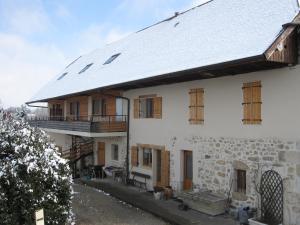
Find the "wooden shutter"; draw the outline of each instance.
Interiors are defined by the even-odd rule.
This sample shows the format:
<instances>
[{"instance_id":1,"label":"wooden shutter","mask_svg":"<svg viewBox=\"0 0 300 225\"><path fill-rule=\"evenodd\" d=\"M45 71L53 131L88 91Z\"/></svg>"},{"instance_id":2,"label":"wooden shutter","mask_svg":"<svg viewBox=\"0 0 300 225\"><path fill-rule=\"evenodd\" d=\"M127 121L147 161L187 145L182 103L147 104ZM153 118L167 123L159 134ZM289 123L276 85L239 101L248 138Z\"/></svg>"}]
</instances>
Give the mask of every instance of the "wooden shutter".
<instances>
[{"instance_id":1,"label":"wooden shutter","mask_svg":"<svg viewBox=\"0 0 300 225\"><path fill-rule=\"evenodd\" d=\"M154 110L153 117L157 119L161 119L162 117L162 97L155 97L154 99L153 97L154 105Z\"/></svg>"},{"instance_id":2,"label":"wooden shutter","mask_svg":"<svg viewBox=\"0 0 300 225\"><path fill-rule=\"evenodd\" d=\"M139 114L141 113L139 113L140 109L139 110L140 106L140 102L139 99L134 99L134 117L135 119L139 118Z\"/></svg>"},{"instance_id":3,"label":"wooden shutter","mask_svg":"<svg viewBox=\"0 0 300 225\"><path fill-rule=\"evenodd\" d=\"M138 165L138 150L137 146L132 146L131 149L131 165L137 167Z\"/></svg>"},{"instance_id":4,"label":"wooden shutter","mask_svg":"<svg viewBox=\"0 0 300 225\"><path fill-rule=\"evenodd\" d=\"M191 89L189 93L190 95L190 104L189 108L190 112L190 118L189 120L190 124L203 124L204 120L204 91L202 88L199 88L195 89Z\"/></svg>"},{"instance_id":5,"label":"wooden shutter","mask_svg":"<svg viewBox=\"0 0 300 225\"><path fill-rule=\"evenodd\" d=\"M262 121L261 116L261 107L262 103L261 96L261 83L260 81L257 81L249 83L244 83L243 88L243 111L244 116L243 121L244 124L261 124Z\"/></svg>"},{"instance_id":6,"label":"wooden shutter","mask_svg":"<svg viewBox=\"0 0 300 225\"><path fill-rule=\"evenodd\" d=\"M164 186L169 186L170 184L170 152L165 150L162 150L161 153L161 185Z\"/></svg>"},{"instance_id":7,"label":"wooden shutter","mask_svg":"<svg viewBox=\"0 0 300 225\"><path fill-rule=\"evenodd\" d=\"M103 142L98 142L98 165L105 165L105 143Z\"/></svg>"}]
</instances>

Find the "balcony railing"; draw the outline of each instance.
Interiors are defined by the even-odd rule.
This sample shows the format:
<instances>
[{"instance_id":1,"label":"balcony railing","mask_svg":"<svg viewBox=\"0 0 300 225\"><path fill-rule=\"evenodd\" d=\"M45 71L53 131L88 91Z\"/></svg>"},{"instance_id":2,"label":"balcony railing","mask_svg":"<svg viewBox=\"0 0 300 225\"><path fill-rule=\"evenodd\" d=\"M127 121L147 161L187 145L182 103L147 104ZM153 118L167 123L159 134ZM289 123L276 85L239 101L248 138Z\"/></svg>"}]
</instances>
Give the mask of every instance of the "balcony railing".
<instances>
[{"instance_id":1,"label":"balcony railing","mask_svg":"<svg viewBox=\"0 0 300 225\"><path fill-rule=\"evenodd\" d=\"M97 133L114 132L125 132L127 124L127 115L104 115L106 116L98 115L78 116L70 115L65 117L61 116L41 117L32 117L27 119L30 125L42 128L54 129L63 130L83 132Z\"/></svg>"}]
</instances>

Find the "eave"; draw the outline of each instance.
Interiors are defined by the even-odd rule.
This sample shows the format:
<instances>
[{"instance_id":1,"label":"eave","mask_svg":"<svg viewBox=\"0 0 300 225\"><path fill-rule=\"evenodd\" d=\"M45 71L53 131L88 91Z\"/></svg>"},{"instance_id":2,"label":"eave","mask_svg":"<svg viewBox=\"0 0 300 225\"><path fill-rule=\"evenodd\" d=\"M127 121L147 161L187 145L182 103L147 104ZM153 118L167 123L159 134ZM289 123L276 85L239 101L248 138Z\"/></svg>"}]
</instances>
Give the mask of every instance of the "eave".
<instances>
[{"instance_id":1,"label":"eave","mask_svg":"<svg viewBox=\"0 0 300 225\"><path fill-rule=\"evenodd\" d=\"M215 64L187 70L170 73L132 81L98 88L88 90L56 97L27 102L25 104L30 104L40 102L47 102L50 100L63 100L72 97L85 95L89 95L92 93L103 93L110 90L126 91L127 90L161 85L205 79L215 78L225 76L229 76L265 70L274 69L296 64L298 63L298 58L297 29L300 23L300 13L293 20L292 22L282 25L283 29L275 40L266 50L263 54L259 55L226 62Z\"/></svg>"}]
</instances>

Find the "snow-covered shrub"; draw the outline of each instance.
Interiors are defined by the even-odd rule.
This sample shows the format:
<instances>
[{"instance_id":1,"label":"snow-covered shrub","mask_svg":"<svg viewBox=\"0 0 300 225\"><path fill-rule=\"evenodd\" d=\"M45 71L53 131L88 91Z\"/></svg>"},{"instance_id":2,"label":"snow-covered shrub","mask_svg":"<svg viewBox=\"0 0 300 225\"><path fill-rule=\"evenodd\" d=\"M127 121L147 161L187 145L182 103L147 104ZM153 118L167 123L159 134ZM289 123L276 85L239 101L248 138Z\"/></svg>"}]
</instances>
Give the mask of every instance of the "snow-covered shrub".
<instances>
[{"instance_id":1,"label":"snow-covered shrub","mask_svg":"<svg viewBox=\"0 0 300 225\"><path fill-rule=\"evenodd\" d=\"M29 126L24 117L24 113L11 114L0 110L0 224L15 225L34 225L34 212L39 209L44 208L46 224L51 224L63 225L69 222L71 215L71 181L70 170L66 160L62 159L57 149L54 144L50 142L48 137L43 131Z\"/></svg>"}]
</instances>

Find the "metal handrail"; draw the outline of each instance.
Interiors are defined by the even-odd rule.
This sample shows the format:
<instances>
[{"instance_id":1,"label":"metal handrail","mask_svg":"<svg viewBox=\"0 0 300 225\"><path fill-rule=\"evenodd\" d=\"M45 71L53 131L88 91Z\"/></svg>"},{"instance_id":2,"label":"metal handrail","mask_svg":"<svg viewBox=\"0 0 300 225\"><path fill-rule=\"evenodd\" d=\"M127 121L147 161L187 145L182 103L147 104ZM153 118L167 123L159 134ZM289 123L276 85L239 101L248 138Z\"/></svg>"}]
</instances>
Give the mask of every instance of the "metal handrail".
<instances>
[{"instance_id":1,"label":"metal handrail","mask_svg":"<svg viewBox=\"0 0 300 225\"><path fill-rule=\"evenodd\" d=\"M108 122L110 123L114 121L115 122L127 122L127 115L107 115L91 114L93 115L78 116L74 115L60 116L43 116L29 117L28 120L31 121L69 121L96 122Z\"/></svg>"}]
</instances>

